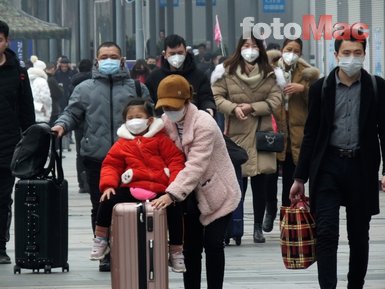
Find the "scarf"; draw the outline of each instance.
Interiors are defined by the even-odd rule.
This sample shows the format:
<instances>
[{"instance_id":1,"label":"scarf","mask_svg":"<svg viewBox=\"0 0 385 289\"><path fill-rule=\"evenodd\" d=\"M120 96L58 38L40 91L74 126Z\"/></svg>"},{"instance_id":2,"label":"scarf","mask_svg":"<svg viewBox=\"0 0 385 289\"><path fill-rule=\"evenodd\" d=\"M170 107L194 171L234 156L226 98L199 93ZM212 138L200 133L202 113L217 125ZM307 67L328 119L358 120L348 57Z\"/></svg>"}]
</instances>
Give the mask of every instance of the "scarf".
<instances>
[{"instance_id":1,"label":"scarf","mask_svg":"<svg viewBox=\"0 0 385 289\"><path fill-rule=\"evenodd\" d=\"M263 78L263 73L261 73L260 74L258 65L255 65L253 69L249 74L249 75L241 73L241 68L242 67L238 66L235 73L237 77L249 86L252 90L254 89L262 82Z\"/></svg>"}]
</instances>

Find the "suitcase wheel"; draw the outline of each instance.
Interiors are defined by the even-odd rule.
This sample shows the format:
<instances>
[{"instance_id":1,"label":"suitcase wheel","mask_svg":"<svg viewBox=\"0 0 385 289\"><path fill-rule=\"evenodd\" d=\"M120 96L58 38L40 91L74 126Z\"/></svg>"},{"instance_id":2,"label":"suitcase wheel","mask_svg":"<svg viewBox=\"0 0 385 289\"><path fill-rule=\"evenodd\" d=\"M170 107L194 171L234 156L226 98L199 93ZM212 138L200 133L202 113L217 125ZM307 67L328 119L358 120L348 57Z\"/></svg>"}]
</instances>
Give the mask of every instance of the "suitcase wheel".
<instances>
[{"instance_id":1,"label":"suitcase wheel","mask_svg":"<svg viewBox=\"0 0 385 289\"><path fill-rule=\"evenodd\" d=\"M241 245L241 237L236 237L235 240L236 245L239 246Z\"/></svg>"},{"instance_id":2,"label":"suitcase wheel","mask_svg":"<svg viewBox=\"0 0 385 289\"><path fill-rule=\"evenodd\" d=\"M63 268L62 266L62 272L66 272L65 271L69 272L69 265L67 262L66 264Z\"/></svg>"},{"instance_id":3,"label":"suitcase wheel","mask_svg":"<svg viewBox=\"0 0 385 289\"><path fill-rule=\"evenodd\" d=\"M44 273L49 273L50 275L51 271L51 265L45 265L44 268Z\"/></svg>"},{"instance_id":4,"label":"suitcase wheel","mask_svg":"<svg viewBox=\"0 0 385 289\"><path fill-rule=\"evenodd\" d=\"M21 269L18 265L14 265L14 274L19 273L20 274L21 273Z\"/></svg>"}]
</instances>

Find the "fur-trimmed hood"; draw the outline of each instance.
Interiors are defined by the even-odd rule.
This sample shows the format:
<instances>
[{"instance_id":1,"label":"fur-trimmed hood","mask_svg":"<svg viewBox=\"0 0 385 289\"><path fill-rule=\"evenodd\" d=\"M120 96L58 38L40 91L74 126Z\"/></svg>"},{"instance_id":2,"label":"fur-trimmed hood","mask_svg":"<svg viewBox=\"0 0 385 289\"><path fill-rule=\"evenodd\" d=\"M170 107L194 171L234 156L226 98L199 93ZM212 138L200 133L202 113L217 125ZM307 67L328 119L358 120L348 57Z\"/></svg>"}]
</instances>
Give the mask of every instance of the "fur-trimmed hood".
<instances>
[{"instance_id":1,"label":"fur-trimmed hood","mask_svg":"<svg viewBox=\"0 0 385 289\"><path fill-rule=\"evenodd\" d=\"M163 120L159 118L155 118L151 125L150 124L148 132L143 135L143 137L149 138L152 137L159 132L164 128L164 124ZM117 135L122 138L132 140L133 138L134 140L136 136L129 132L125 125L126 124L122 124L117 131Z\"/></svg>"},{"instance_id":2,"label":"fur-trimmed hood","mask_svg":"<svg viewBox=\"0 0 385 289\"><path fill-rule=\"evenodd\" d=\"M302 72L302 80L306 81L311 83L318 79L320 74L318 69L312 66L301 57L300 57L297 62L297 66L298 65L303 67ZM282 55L281 51L277 50L273 49L275 50L271 50L267 51L267 54L269 62L274 68L278 67L278 63L277 65L278 60L282 57ZM277 81L279 85L279 76L275 70L276 77L277 76Z\"/></svg>"},{"instance_id":3,"label":"fur-trimmed hood","mask_svg":"<svg viewBox=\"0 0 385 289\"><path fill-rule=\"evenodd\" d=\"M223 63L217 65L211 75L211 79L210 80L212 86L215 82L223 77L226 71L225 70Z\"/></svg>"},{"instance_id":4,"label":"fur-trimmed hood","mask_svg":"<svg viewBox=\"0 0 385 289\"><path fill-rule=\"evenodd\" d=\"M48 77L44 70L34 67L32 67L27 70L29 78L31 82L35 79L39 77L44 78L46 81L48 78Z\"/></svg>"}]
</instances>

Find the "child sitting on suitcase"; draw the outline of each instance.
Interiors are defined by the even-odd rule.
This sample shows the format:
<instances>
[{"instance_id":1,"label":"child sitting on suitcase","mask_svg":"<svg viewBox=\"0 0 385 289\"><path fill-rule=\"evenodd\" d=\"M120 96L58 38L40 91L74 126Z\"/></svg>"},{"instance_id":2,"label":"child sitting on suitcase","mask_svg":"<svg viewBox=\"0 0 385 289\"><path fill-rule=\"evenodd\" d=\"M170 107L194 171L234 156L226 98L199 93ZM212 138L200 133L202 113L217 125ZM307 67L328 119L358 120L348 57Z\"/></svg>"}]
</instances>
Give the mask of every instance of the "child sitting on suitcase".
<instances>
[{"instance_id":1,"label":"child sitting on suitcase","mask_svg":"<svg viewBox=\"0 0 385 289\"><path fill-rule=\"evenodd\" d=\"M90 258L92 260L99 260L109 253L108 238L109 228L111 224L112 211L115 204L123 202L134 202L140 200L150 200L164 194L165 190L184 166L185 160L184 155L176 146L164 131L163 121L154 117L154 111L151 104L141 99L135 99L130 101L124 110L122 115L125 122L117 131L119 138L117 142L111 147L102 164L99 187L102 194L97 216L94 242ZM169 264L174 272L185 272L184 256L182 252L183 236L183 213L180 205L167 207L167 214L169 233Z\"/></svg>"}]
</instances>

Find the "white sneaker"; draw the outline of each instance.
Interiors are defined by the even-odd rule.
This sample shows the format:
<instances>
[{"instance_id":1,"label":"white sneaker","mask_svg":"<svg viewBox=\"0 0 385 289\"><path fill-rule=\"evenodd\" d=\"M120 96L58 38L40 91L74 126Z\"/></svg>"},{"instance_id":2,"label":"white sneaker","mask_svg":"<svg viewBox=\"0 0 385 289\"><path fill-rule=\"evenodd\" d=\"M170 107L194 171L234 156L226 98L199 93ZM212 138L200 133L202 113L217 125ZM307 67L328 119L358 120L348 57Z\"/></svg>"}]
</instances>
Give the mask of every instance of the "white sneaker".
<instances>
[{"instance_id":1,"label":"white sneaker","mask_svg":"<svg viewBox=\"0 0 385 289\"><path fill-rule=\"evenodd\" d=\"M184 256L182 252L178 252L176 253L170 254L169 259L169 266L171 267L172 271L178 273L182 273L186 272L186 269L184 261Z\"/></svg>"},{"instance_id":2,"label":"white sneaker","mask_svg":"<svg viewBox=\"0 0 385 289\"><path fill-rule=\"evenodd\" d=\"M90 255L90 260L100 260L104 258L110 251L107 240L99 238L98 239L97 237L93 239L93 244L92 251Z\"/></svg>"}]
</instances>

